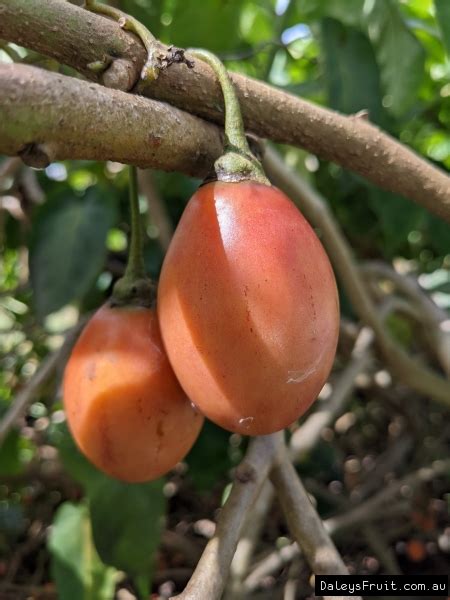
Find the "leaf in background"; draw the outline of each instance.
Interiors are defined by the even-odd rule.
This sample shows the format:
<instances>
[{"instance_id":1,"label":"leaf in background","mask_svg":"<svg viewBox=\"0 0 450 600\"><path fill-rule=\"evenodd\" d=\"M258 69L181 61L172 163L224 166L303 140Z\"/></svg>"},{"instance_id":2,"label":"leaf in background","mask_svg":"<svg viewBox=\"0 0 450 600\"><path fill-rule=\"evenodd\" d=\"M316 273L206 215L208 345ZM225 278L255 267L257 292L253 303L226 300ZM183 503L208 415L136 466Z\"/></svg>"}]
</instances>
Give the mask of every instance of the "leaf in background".
<instances>
[{"instance_id":1,"label":"leaf in background","mask_svg":"<svg viewBox=\"0 0 450 600\"><path fill-rule=\"evenodd\" d=\"M402 346L406 349L410 348L411 344L414 340L414 327L408 319L400 315L393 313L386 318L385 323L388 330L394 339Z\"/></svg>"},{"instance_id":2,"label":"leaf in background","mask_svg":"<svg viewBox=\"0 0 450 600\"><path fill-rule=\"evenodd\" d=\"M362 17L365 0L310 0L309 2L297 3L297 10L295 17L301 20L308 19L320 19L326 17L331 17L347 25L354 26L360 25Z\"/></svg>"},{"instance_id":3,"label":"leaf in background","mask_svg":"<svg viewBox=\"0 0 450 600\"><path fill-rule=\"evenodd\" d=\"M357 112L362 109L368 109L371 121L379 123L383 120L383 108L381 102L381 90L378 69L370 42L364 35L355 29L347 27L338 21L327 17L322 22L322 43L324 51L329 100L332 107L340 111L348 114Z\"/></svg>"},{"instance_id":4,"label":"leaf in background","mask_svg":"<svg viewBox=\"0 0 450 600\"><path fill-rule=\"evenodd\" d=\"M97 186L89 189L83 198L79 199L68 191L64 197L55 198L46 203L36 215L33 225L33 231L30 249L30 270L36 310L41 318L71 302L82 299L92 286L104 263L106 255L106 236L116 217L116 204L109 194Z\"/></svg>"},{"instance_id":5,"label":"leaf in background","mask_svg":"<svg viewBox=\"0 0 450 600\"><path fill-rule=\"evenodd\" d=\"M263 3L245 2L247 3L242 3L240 15L240 30L241 34L248 44L260 44L274 38L274 28L277 22L273 15L273 7Z\"/></svg>"},{"instance_id":6,"label":"leaf in background","mask_svg":"<svg viewBox=\"0 0 450 600\"><path fill-rule=\"evenodd\" d=\"M438 217L430 213L426 213L426 231L428 238L428 242L438 255L444 256L449 253L450 245L450 227L449 223Z\"/></svg>"},{"instance_id":7,"label":"leaf in background","mask_svg":"<svg viewBox=\"0 0 450 600\"><path fill-rule=\"evenodd\" d=\"M90 489L97 485L100 481L107 477L91 463L87 459L79 450L75 443L66 423L62 423L51 427L48 441L57 447L59 455L66 470L70 476L86 490Z\"/></svg>"},{"instance_id":8,"label":"leaf in background","mask_svg":"<svg viewBox=\"0 0 450 600\"><path fill-rule=\"evenodd\" d=\"M183 47L203 47L216 52L220 52L225 50L234 49L240 40L239 28L240 10L241 0L207 0L197 1L175 0L175 5L172 12L172 20L164 33L166 40L172 44Z\"/></svg>"},{"instance_id":9,"label":"leaf in background","mask_svg":"<svg viewBox=\"0 0 450 600\"><path fill-rule=\"evenodd\" d=\"M378 217L379 222L383 237L383 249L387 258L391 258L407 244L408 234L414 230L421 229L426 213L424 209L404 198L377 188L369 187L367 199L370 206Z\"/></svg>"},{"instance_id":10,"label":"leaf in background","mask_svg":"<svg viewBox=\"0 0 450 600\"><path fill-rule=\"evenodd\" d=\"M424 69L425 55L423 47L405 23L396 5L390 0L379 0L367 3L371 10L365 13L369 36L374 46L383 86L388 101L386 105L392 114L399 116L413 106L417 99L418 89L424 77Z\"/></svg>"},{"instance_id":11,"label":"leaf in background","mask_svg":"<svg viewBox=\"0 0 450 600\"><path fill-rule=\"evenodd\" d=\"M12 541L23 535L29 526L29 522L25 515L23 506L17 502L12 502L4 499L0 504L0 540L2 551L4 547L4 537Z\"/></svg>"},{"instance_id":12,"label":"leaf in background","mask_svg":"<svg viewBox=\"0 0 450 600\"><path fill-rule=\"evenodd\" d=\"M226 476L227 473L233 465L229 455L229 440L230 434L206 419L202 430L194 446L188 455L186 461L189 466L189 477L193 482L197 489L205 491L210 490L212 486ZM209 458L205 462L205 457Z\"/></svg>"},{"instance_id":13,"label":"leaf in background","mask_svg":"<svg viewBox=\"0 0 450 600\"><path fill-rule=\"evenodd\" d=\"M141 484L129 484L113 480L100 471L86 459L76 446L65 423L52 430L51 440L57 447L64 466L70 475L83 486L90 501L90 513L94 542L97 551L104 562L126 572L134 577L136 585L145 585L139 581L139 575L146 576L147 582L151 574L155 553L159 543L163 517L165 513L165 501L162 489L163 480Z\"/></svg>"},{"instance_id":14,"label":"leaf in background","mask_svg":"<svg viewBox=\"0 0 450 600\"><path fill-rule=\"evenodd\" d=\"M163 11L165 0L120 0L120 8L126 13L135 17L149 29L155 37L159 38L161 30L161 15Z\"/></svg>"},{"instance_id":15,"label":"leaf in background","mask_svg":"<svg viewBox=\"0 0 450 600\"><path fill-rule=\"evenodd\" d=\"M17 430L11 430L0 446L0 453L1 457L0 466L0 477L9 477L17 475L24 471L27 462L23 456L23 450L26 450L30 460L33 455L32 448L32 444L29 439L21 436Z\"/></svg>"},{"instance_id":16,"label":"leaf in background","mask_svg":"<svg viewBox=\"0 0 450 600\"><path fill-rule=\"evenodd\" d=\"M59 597L65 600L109 600L113 599L117 573L114 568L108 567L101 562L93 545L88 509L85 504L76 505L66 501L59 508L55 516L48 543L48 547L52 556L51 569L58 589Z\"/></svg>"},{"instance_id":17,"label":"leaf in background","mask_svg":"<svg viewBox=\"0 0 450 600\"><path fill-rule=\"evenodd\" d=\"M436 16L437 21L442 34L443 41L446 48L447 53L450 57L450 0L434 0Z\"/></svg>"},{"instance_id":18,"label":"leaf in background","mask_svg":"<svg viewBox=\"0 0 450 600\"><path fill-rule=\"evenodd\" d=\"M139 484L129 484L106 478L96 486L88 491L93 535L96 547L102 560L106 563L126 572L132 576L146 575L150 577L154 563L155 553L159 544L166 504L163 492L163 480Z\"/></svg>"}]
</instances>

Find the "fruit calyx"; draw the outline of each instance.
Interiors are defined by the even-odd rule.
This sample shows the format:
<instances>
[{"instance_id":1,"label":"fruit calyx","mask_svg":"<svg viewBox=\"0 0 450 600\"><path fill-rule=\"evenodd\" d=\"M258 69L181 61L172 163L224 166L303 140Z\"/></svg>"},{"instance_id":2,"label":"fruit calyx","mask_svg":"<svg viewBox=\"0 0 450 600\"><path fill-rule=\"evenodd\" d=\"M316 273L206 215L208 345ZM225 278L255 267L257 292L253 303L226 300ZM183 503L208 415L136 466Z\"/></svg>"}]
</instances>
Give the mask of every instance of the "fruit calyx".
<instances>
[{"instance_id":1,"label":"fruit calyx","mask_svg":"<svg viewBox=\"0 0 450 600\"><path fill-rule=\"evenodd\" d=\"M124 276L115 283L110 303L110 307L123 306L130 306L153 307L156 300L156 286L152 280L146 276L143 255L143 247L139 207L137 183L137 172L135 167L129 166L129 195L131 218L131 232L130 247L127 265Z\"/></svg>"},{"instance_id":2,"label":"fruit calyx","mask_svg":"<svg viewBox=\"0 0 450 600\"><path fill-rule=\"evenodd\" d=\"M265 174L260 162L252 153L246 138L242 116L236 93L228 73L222 62L212 53L203 49L190 49L189 51L194 57L204 61L212 68L218 79L224 96L225 114L225 133L224 154L216 160L214 167L218 181L229 182L253 181L270 186L271 185Z\"/></svg>"}]
</instances>

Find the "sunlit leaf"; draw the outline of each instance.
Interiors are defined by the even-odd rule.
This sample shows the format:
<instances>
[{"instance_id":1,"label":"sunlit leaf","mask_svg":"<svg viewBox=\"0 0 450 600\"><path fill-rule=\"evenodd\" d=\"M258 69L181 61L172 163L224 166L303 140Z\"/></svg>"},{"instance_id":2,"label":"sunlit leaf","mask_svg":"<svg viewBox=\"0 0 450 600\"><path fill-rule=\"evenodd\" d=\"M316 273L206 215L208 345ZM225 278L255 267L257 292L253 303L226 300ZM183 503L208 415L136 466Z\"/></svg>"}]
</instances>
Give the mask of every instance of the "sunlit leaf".
<instances>
[{"instance_id":1,"label":"sunlit leaf","mask_svg":"<svg viewBox=\"0 0 450 600\"><path fill-rule=\"evenodd\" d=\"M384 244L383 244L387 257L393 256L396 252L401 250L407 243L408 235L411 231L421 229L424 222L426 212L423 208L410 202L404 198L391 193L382 191L377 188L370 187L367 198L370 206L377 215L383 236Z\"/></svg>"},{"instance_id":2,"label":"sunlit leaf","mask_svg":"<svg viewBox=\"0 0 450 600\"><path fill-rule=\"evenodd\" d=\"M450 55L450 4L449 0L434 0L435 4L436 17L440 28L445 46L448 54Z\"/></svg>"},{"instance_id":3,"label":"sunlit leaf","mask_svg":"<svg viewBox=\"0 0 450 600\"><path fill-rule=\"evenodd\" d=\"M322 43L324 48L327 82L330 104L334 108L345 113L355 113L362 109L368 109L371 121L380 122L382 118L381 90L378 69L372 47L367 37L354 28L348 27L333 19L327 18L322 21Z\"/></svg>"},{"instance_id":4,"label":"sunlit leaf","mask_svg":"<svg viewBox=\"0 0 450 600\"><path fill-rule=\"evenodd\" d=\"M77 505L67 502L59 507L54 520L48 543L49 550L52 555L51 570L57 586L59 596L65 600L111 600L114 595L114 591L117 574L114 569L103 564L99 558L93 545L88 508L84 503Z\"/></svg>"},{"instance_id":5,"label":"sunlit leaf","mask_svg":"<svg viewBox=\"0 0 450 600\"><path fill-rule=\"evenodd\" d=\"M385 94L385 100L384 105L396 116L402 115L416 102L418 89L424 77L424 70L425 52L418 40L405 23L395 3L390 0L378 0L367 4L372 8L366 13L368 32L374 46L381 74L381 79Z\"/></svg>"},{"instance_id":6,"label":"sunlit leaf","mask_svg":"<svg viewBox=\"0 0 450 600\"><path fill-rule=\"evenodd\" d=\"M240 38L239 21L241 0L203 0L199 2L188 2L184 0L176 0L171 17L171 21L164 33L168 42L183 47L204 47L218 52L234 48Z\"/></svg>"}]
</instances>

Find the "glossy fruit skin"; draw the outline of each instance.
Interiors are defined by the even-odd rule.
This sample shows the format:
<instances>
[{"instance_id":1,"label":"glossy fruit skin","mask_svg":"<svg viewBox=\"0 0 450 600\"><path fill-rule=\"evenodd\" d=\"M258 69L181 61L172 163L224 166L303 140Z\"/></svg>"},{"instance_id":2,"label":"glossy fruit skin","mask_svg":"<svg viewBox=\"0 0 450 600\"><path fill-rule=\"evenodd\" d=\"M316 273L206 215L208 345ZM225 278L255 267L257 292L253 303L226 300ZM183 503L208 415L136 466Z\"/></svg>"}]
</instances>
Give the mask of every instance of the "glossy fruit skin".
<instances>
[{"instance_id":1,"label":"glossy fruit skin","mask_svg":"<svg viewBox=\"0 0 450 600\"><path fill-rule=\"evenodd\" d=\"M171 363L184 390L204 415L225 429L247 435L268 434L285 428L305 412L317 396L329 374L335 354L339 328L339 306L335 278L328 258L314 231L291 201L277 188L251 182L230 183L214 182L202 186L190 200L181 219L163 264L158 290L158 313L163 340Z\"/></svg>"},{"instance_id":2,"label":"glossy fruit skin","mask_svg":"<svg viewBox=\"0 0 450 600\"><path fill-rule=\"evenodd\" d=\"M105 304L95 314L84 329L73 350L65 370L63 386L63 398L69 427L78 446L90 461L110 476L128 482L141 482L155 479L167 472L187 454L199 434L204 419L193 407L178 383L163 348L156 313L153 309L137 307L113 308Z\"/></svg>"}]
</instances>

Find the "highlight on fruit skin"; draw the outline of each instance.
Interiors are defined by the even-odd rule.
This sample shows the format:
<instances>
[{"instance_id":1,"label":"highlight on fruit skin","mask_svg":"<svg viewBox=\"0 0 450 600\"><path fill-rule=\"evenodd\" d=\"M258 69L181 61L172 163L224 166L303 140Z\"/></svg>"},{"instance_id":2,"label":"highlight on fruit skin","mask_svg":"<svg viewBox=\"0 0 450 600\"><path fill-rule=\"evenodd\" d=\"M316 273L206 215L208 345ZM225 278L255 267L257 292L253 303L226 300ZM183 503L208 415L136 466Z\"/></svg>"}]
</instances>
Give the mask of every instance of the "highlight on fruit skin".
<instances>
[{"instance_id":1,"label":"highlight on fruit skin","mask_svg":"<svg viewBox=\"0 0 450 600\"><path fill-rule=\"evenodd\" d=\"M95 314L84 329L73 350L65 370L63 386L63 398L69 427L79 448L93 464L112 477L129 482L141 482L155 479L166 473L184 458L194 443L205 419L193 407L178 383L163 348L156 313L153 309L138 307L111 307L105 304Z\"/></svg>"},{"instance_id":2,"label":"highlight on fruit skin","mask_svg":"<svg viewBox=\"0 0 450 600\"><path fill-rule=\"evenodd\" d=\"M327 379L334 360L339 330L339 306L335 278L328 258L314 231L291 201L277 188L249 181L227 183L218 181L201 187L189 201L171 243L162 268L158 292L158 313L162 336L171 364L184 390L204 415L225 429L245 435L269 434L287 427L304 413L316 398Z\"/></svg>"}]
</instances>

